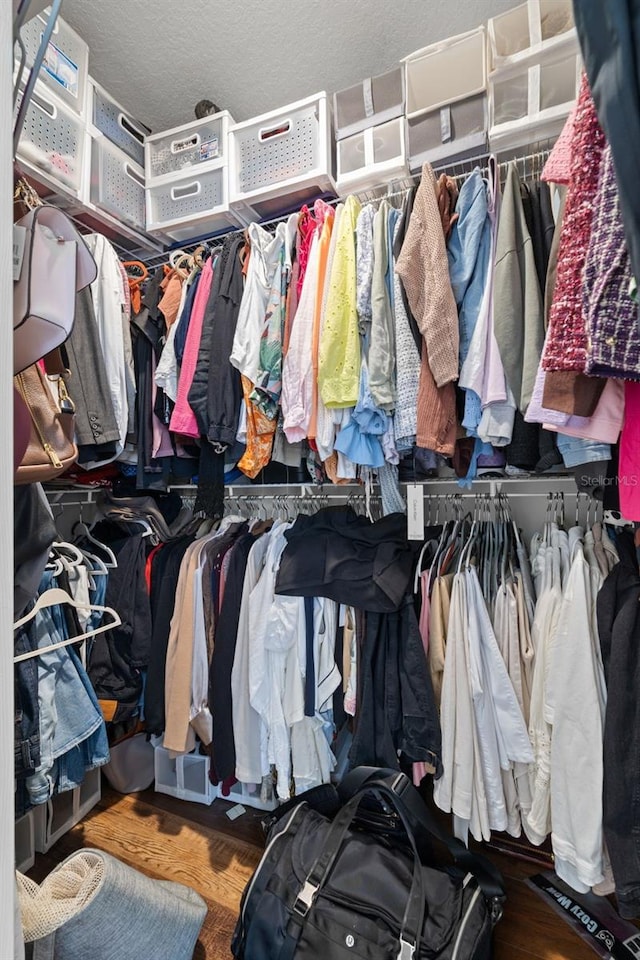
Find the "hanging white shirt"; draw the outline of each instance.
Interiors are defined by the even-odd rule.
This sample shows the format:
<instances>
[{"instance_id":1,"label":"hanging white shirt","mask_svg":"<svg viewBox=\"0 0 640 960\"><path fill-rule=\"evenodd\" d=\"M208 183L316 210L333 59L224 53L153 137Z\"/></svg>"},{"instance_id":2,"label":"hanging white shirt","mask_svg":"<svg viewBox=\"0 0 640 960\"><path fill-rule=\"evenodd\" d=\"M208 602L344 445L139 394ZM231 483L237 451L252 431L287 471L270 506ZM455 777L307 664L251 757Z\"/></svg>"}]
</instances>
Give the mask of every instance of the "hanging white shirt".
<instances>
[{"instance_id":1,"label":"hanging white shirt","mask_svg":"<svg viewBox=\"0 0 640 960\"><path fill-rule=\"evenodd\" d=\"M287 224L282 222L278 224L274 236L256 223L251 223L247 230L251 248L250 259L237 321L236 330L229 362L255 385L260 369L260 352L261 338L265 322L266 310L274 275L285 241Z\"/></svg>"},{"instance_id":2,"label":"hanging white shirt","mask_svg":"<svg viewBox=\"0 0 640 960\"><path fill-rule=\"evenodd\" d=\"M274 590L280 557L286 545L284 534L289 525L282 523L272 530L261 576L251 594L249 609L249 682L250 702L263 721L267 738L261 745L263 775L267 773L271 763L275 763L278 775L278 795L280 799L289 799L291 768L289 733L284 711L286 673L288 660L293 671L293 659L298 660L298 632L300 628L300 608L302 626L304 630L304 598L274 597ZM300 689L302 680L300 673Z\"/></svg>"},{"instance_id":3,"label":"hanging white shirt","mask_svg":"<svg viewBox=\"0 0 640 960\"><path fill-rule=\"evenodd\" d=\"M550 532L551 544L541 544L536 552L535 563L536 587L538 597L531 632L531 638L534 651L534 664L530 708L529 733L534 753L534 761L530 768L531 809L523 818L523 826L529 841L537 845L542 844L551 831L550 790L550 762L552 729L546 719L545 693L549 669L549 650L557 627L562 597L560 542L566 539L566 534L554 527Z\"/></svg>"},{"instance_id":4,"label":"hanging white shirt","mask_svg":"<svg viewBox=\"0 0 640 960\"><path fill-rule=\"evenodd\" d=\"M603 864L602 792L603 784L603 718L601 712L601 665L595 655L592 631L590 570L580 543L575 543L572 563L561 606L557 627L549 653L549 674L545 718L552 727L551 752L551 837L557 875L576 890L584 892L604 879Z\"/></svg>"},{"instance_id":5,"label":"hanging white shirt","mask_svg":"<svg viewBox=\"0 0 640 960\"><path fill-rule=\"evenodd\" d=\"M115 455L109 459L85 463L83 467L87 469L105 465L118 458L124 449L128 430L129 411L128 407L127 374L123 328L123 314L126 304L120 263L114 249L106 238L98 234L91 234L84 237L98 268L97 279L90 285L98 332L104 360L108 384L119 435Z\"/></svg>"},{"instance_id":6,"label":"hanging white shirt","mask_svg":"<svg viewBox=\"0 0 640 960\"><path fill-rule=\"evenodd\" d=\"M533 761L533 753L521 709L497 644L475 568L471 567L466 570L467 600L469 608L469 638L471 683L488 807L491 829L505 830L507 826L507 814L500 770L509 771L511 762L529 763Z\"/></svg>"},{"instance_id":7,"label":"hanging white shirt","mask_svg":"<svg viewBox=\"0 0 640 960\"><path fill-rule=\"evenodd\" d=\"M179 305L175 321L169 329L166 341L156 368L154 379L157 386L163 389L166 395L175 403L178 389L178 365L175 350L175 339L180 323L185 322L183 315L187 293L189 288L194 281L196 275L192 274L182 285Z\"/></svg>"},{"instance_id":8,"label":"hanging white shirt","mask_svg":"<svg viewBox=\"0 0 640 960\"><path fill-rule=\"evenodd\" d=\"M299 302L291 332L288 349L282 368L282 395L281 399L284 433L291 444L306 439L311 419L313 400L313 332L320 263L320 241L319 234L317 230L313 237Z\"/></svg>"},{"instance_id":9,"label":"hanging white shirt","mask_svg":"<svg viewBox=\"0 0 640 960\"><path fill-rule=\"evenodd\" d=\"M231 677L233 726L236 761L235 777L242 783L259 783L268 772L268 768L263 770L263 753L262 744L267 739L262 719L250 702L249 651L249 631L251 595L260 578L269 544L271 533L264 533L250 550L245 571L234 658Z\"/></svg>"},{"instance_id":10,"label":"hanging white shirt","mask_svg":"<svg viewBox=\"0 0 640 960\"><path fill-rule=\"evenodd\" d=\"M467 616L465 583L463 576L457 575L453 578L448 631L448 640L443 675L441 702L442 756L443 774L434 784L434 801L443 812L453 812L456 817L468 824L472 818L475 752L474 751L475 725L464 639L467 628Z\"/></svg>"}]
</instances>

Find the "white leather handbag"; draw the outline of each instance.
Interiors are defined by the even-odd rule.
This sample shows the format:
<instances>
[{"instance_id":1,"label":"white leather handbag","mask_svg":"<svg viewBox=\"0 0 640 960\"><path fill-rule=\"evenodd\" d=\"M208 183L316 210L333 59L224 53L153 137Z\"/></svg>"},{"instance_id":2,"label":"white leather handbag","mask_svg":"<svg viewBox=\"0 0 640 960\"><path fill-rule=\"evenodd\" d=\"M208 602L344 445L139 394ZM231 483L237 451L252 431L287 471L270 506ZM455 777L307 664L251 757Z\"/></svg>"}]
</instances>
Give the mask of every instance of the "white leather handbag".
<instances>
[{"instance_id":1,"label":"white leather handbag","mask_svg":"<svg viewBox=\"0 0 640 960\"><path fill-rule=\"evenodd\" d=\"M43 204L32 209L14 225L14 374L19 373L63 343L70 334L74 322L76 292L93 282L98 274L96 264L82 237L65 213L52 205Z\"/></svg>"}]
</instances>

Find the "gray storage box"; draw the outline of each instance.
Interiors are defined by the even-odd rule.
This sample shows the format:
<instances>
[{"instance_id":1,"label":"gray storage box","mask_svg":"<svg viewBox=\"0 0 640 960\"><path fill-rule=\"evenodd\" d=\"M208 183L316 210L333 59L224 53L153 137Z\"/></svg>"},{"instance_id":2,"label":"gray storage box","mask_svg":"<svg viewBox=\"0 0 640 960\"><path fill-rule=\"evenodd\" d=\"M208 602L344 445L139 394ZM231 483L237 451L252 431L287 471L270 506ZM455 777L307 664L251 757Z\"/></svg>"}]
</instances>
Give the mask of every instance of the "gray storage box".
<instances>
[{"instance_id":1,"label":"gray storage box","mask_svg":"<svg viewBox=\"0 0 640 960\"><path fill-rule=\"evenodd\" d=\"M407 120L407 148L409 159L409 166L412 172L419 171L424 162L436 163L461 157L486 149L488 140L488 119L487 96L482 93Z\"/></svg>"},{"instance_id":2,"label":"gray storage box","mask_svg":"<svg viewBox=\"0 0 640 960\"><path fill-rule=\"evenodd\" d=\"M404 69L399 65L396 69L377 77L369 78L358 84L334 94L334 122L335 136L337 140L354 135L370 127L379 125L402 116L404 112Z\"/></svg>"}]
</instances>

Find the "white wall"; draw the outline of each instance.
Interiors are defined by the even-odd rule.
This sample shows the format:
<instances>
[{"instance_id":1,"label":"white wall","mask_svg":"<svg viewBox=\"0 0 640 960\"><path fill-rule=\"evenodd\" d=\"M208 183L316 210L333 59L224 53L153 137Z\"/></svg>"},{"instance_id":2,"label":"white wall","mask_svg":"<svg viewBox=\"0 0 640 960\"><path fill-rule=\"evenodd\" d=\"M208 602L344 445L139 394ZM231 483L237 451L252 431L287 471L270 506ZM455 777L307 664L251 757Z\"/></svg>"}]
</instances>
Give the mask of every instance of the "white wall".
<instances>
[{"instance_id":1,"label":"white wall","mask_svg":"<svg viewBox=\"0 0 640 960\"><path fill-rule=\"evenodd\" d=\"M13 499L12 356L12 281L10 272L12 260L12 165L11 161L12 19L12 4L0 1L0 302L2 306L0 328L0 446L5 452L0 459L0 770L0 836L2 840L2 855L0 859L0 949L8 955L10 939L8 932L13 928L14 878L14 848L13 693L13 587Z\"/></svg>"}]
</instances>

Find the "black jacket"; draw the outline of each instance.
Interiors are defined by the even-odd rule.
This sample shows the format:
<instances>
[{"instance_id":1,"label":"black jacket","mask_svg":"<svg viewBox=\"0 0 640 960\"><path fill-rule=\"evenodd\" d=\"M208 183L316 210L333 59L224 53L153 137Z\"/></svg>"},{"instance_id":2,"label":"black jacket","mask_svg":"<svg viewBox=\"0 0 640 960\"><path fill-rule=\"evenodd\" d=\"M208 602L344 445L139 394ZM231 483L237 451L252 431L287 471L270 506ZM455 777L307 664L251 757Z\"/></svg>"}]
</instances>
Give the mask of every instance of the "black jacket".
<instances>
[{"instance_id":1,"label":"black jacket","mask_svg":"<svg viewBox=\"0 0 640 960\"><path fill-rule=\"evenodd\" d=\"M287 545L282 556L276 584L276 593L281 595L326 597L368 611L381 613L396 610L403 601L412 572L412 551L406 539L406 517L399 513L391 514L373 523L363 516L359 516L349 507L328 507L311 516L300 515L291 529L286 533Z\"/></svg>"},{"instance_id":2,"label":"black jacket","mask_svg":"<svg viewBox=\"0 0 640 960\"><path fill-rule=\"evenodd\" d=\"M121 625L97 636L91 649L88 667L89 676L99 699L118 701L118 706L114 718L116 722L125 721L136 715L142 689L141 668L148 664L151 630L151 613L145 578L146 556L146 541L140 533L111 546L117 554L118 565L109 576L105 604L116 608L122 620Z\"/></svg>"},{"instance_id":3,"label":"black jacket","mask_svg":"<svg viewBox=\"0 0 640 960\"><path fill-rule=\"evenodd\" d=\"M366 765L399 768L399 752L406 763L421 761L434 765L437 777L441 775L441 730L428 667L411 596L407 596L398 611L380 614L366 613L366 625L360 648L359 686L360 694L356 720L357 726L350 752L351 767Z\"/></svg>"},{"instance_id":4,"label":"black jacket","mask_svg":"<svg viewBox=\"0 0 640 960\"><path fill-rule=\"evenodd\" d=\"M229 362L235 333L244 284L239 252L244 242L243 237L225 237L222 250L216 263L211 293L206 307L196 369L188 397L189 403L196 417L200 435L208 438L212 442L231 447L235 441L242 394L240 374Z\"/></svg>"}]
</instances>

